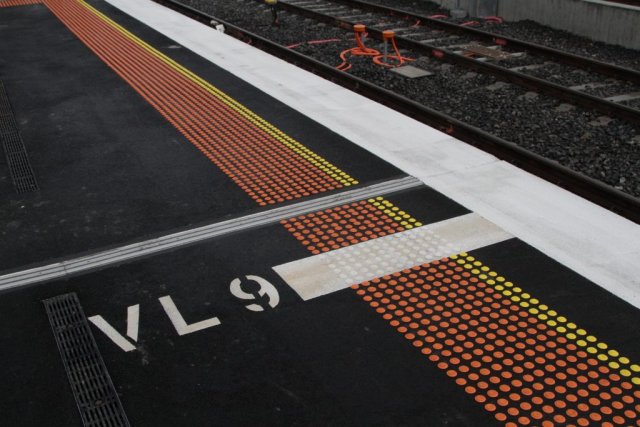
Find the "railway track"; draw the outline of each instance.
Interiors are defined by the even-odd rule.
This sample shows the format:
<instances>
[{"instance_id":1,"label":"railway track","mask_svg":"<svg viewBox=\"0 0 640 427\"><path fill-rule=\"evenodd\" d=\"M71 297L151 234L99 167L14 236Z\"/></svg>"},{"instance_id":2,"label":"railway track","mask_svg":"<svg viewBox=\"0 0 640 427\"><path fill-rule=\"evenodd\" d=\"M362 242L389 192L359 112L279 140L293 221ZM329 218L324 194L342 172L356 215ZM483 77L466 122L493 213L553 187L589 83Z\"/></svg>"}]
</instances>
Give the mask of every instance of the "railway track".
<instances>
[{"instance_id":1,"label":"railway track","mask_svg":"<svg viewBox=\"0 0 640 427\"><path fill-rule=\"evenodd\" d=\"M187 16L214 27L222 25L228 34L276 56L374 100L431 126L442 130L461 140L466 142L564 188L635 222L640 223L640 199L623 192L599 181L528 150L479 128L379 86L366 80L341 71L332 66L256 34L250 30L236 26L232 23L208 14L175 0L153 0Z\"/></svg>"},{"instance_id":2,"label":"railway track","mask_svg":"<svg viewBox=\"0 0 640 427\"><path fill-rule=\"evenodd\" d=\"M358 0L280 0L277 7L286 11L347 30L352 29L355 24L365 24L370 38L382 41L384 31L390 30L394 32L398 47L416 55L435 58L472 71L493 76L500 80L520 86L528 90L552 96L572 104L633 123L640 123L640 110L624 103L640 101L640 72L519 40L437 19Z\"/></svg>"},{"instance_id":3,"label":"railway track","mask_svg":"<svg viewBox=\"0 0 640 427\"><path fill-rule=\"evenodd\" d=\"M427 15L400 8L394 8L366 1L356 0L329 0L334 3L360 9L364 11L380 13L393 17L409 20L412 24L406 31L408 36L412 33L420 36L425 30L436 39L441 38L440 31L460 38L466 37L469 42L484 43L490 44L493 49L519 54L525 52L531 55L544 57L552 61L572 66L618 79L640 84L640 71L611 64L546 46L476 28L475 26L483 23L501 23L501 19L497 17L490 17L483 19L470 19L460 24L448 21L446 15L438 14ZM302 1L290 1L284 0L284 2L300 5ZM306 3L315 3L314 0ZM636 2L640 6L640 1Z\"/></svg>"}]
</instances>

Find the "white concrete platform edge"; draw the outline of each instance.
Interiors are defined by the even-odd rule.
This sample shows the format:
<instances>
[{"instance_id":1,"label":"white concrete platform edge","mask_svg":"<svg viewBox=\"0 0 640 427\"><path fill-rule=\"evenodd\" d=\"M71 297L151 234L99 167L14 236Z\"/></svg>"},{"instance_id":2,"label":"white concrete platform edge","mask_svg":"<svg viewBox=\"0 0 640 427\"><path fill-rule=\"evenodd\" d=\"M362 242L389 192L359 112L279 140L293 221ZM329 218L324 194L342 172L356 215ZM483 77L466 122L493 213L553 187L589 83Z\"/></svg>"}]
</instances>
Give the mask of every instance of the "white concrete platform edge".
<instances>
[{"instance_id":1,"label":"white concrete platform edge","mask_svg":"<svg viewBox=\"0 0 640 427\"><path fill-rule=\"evenodd\" d=\"M261 90L382 158L482 216L561 263L635 306L640 307L640 226L549 183L416 121L217 31L148 0L106 0L116 7ZM348 165L338 165L348 172Z\"/></svg>"}]
</instances>

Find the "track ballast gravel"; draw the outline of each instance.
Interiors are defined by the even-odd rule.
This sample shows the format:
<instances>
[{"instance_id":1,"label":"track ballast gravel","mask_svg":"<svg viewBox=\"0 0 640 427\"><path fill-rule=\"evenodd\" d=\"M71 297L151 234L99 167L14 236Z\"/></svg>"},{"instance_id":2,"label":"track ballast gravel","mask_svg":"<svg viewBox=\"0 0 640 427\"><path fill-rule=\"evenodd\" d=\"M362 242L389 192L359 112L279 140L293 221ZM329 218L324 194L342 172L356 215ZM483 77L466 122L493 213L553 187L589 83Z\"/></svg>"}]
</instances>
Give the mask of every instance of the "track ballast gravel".
<instances>
[{"instance_id":1,"label":"track ballast gravel","mask_svg":"<svg viewBox=\"0 0 640 427\"><path fill-rule=\"evenodd\" d=\"M467 18L460 20L450 20L459 23L464 21L475 20L479 21L479 25L472 27L486 31L546 46L563 51L595 59L600 61L625 67L640 70L640 51L594 41L587 38L575 35L565 31L553 29L529 20L514 22L493 23L480 20L476 18ZM436 14L449 14L448 10L443 9L435 3L423 0L365 0L368 2L394 8L406 10L418 14L430 16Z\"/></svg>"},{"instance_id":2,"label":"track ballast gravel","mask_svg":"<svg viewBox=\"0 0 640 427\"><path fill-rule=\"evenodd\" d=\"M370 59L355 58L350 73L407 97L521 146L640 198L640 127L618 120L612 120L597 113L567 105L556 99L527 91L519 87L496 81L493 77L476 73L429 58L419 58L412 64L433 72L434 76L417 79L407 79L372 64ZM294 50L334 66L340 65L339 52L354 46L353 35L349 32L283 12L279 14L281 24L278 28L272 25L270 12L264 5L252 0L182 0L184 3L286 46L295 45ZM367 40L367 46L382 50L373 40ZM337 38L341 41L314 43Z\"/></svg>"}]
</instances>

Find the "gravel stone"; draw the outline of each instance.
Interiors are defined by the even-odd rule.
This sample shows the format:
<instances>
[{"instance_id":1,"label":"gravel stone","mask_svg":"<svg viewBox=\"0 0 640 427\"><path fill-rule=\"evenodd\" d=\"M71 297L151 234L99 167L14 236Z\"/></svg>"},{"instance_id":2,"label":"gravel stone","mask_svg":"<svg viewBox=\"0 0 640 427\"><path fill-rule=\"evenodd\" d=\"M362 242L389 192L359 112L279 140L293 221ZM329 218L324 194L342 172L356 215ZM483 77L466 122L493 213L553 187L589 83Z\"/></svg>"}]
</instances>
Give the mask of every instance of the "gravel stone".
<instances>
[{"instance_id":1,"label":"gravel stone","mask_svg":"<svg viewBox=\"0 0 640 427\"><path fill-rule=\"evenodd\" d=\"M594 120L589 123L589 124L593 126L605 126L612 122L614 119L607 116L601 116Z\"/></svg>"},{"instance_id":2,"label":"gravel stone","mask_svg":"<svg viewBox=\"0 0 640 427\"><path fill-rule=\"evenodd\" d=\"M553 29L529 20L514 22L505 22L501 24L485 22L477 18L480 24L474 27L506 36L523 40L583 56L590 57L605 62L633 69L640 70L640 52L635 50L591 40L585 37L578 36L565 31ZM372 3L402 9L429 16L433 14L444 14L449 15L449 11L441 8L435 3L429 1L403 0L366 0Z\"/></svg>"},{"instance_id":3,"label":"gravel stone","mask_svg":"<svg viewBox=\"0 0 640 427\"><path fill-rule=\"evenodd\" d=\"M621 189L629 194L640 197L640 127L620 120L607 118L606 123L601 114L563 103L559 100L543 94L528 95L529 91L520 87L497 81L494 77L482 74L471 76L469 69L440 62L434 58L417 58L411 65L433 72L431 77L419 79L407 79L373 64L370 58L356 57L350 59L352 66L350 73L448 115L489 132L582 173ZM333 66L340 65L339 52L355 46L351 32L324 25L319 26L308 20L280 11L280 27L272 26L270 11L264 5L252 0L182 0L187 4L263 36ZM591 83L578 74L569 76L562 74L566 71L558 67L554 73L559 81L581 84ZM512 66L532 64L531 58L514 58L508 63ZM423 7L429 2L397 0L398 5L413 4ZM366 46L382 50L382 46L372 40L366 40ZM325 40L338 39L337 41L310 44L306 41ZM637 105L633 100L624 105ZM438 14L438 8L429 10ZM407 56L416 57L408 51Z\"/></svg>"},{"instance_id":4,"label":"gravel stone","mask_svg":"<svg viewBox=\"0 0 640 427\"><path fill-rule=\"evenodd\" d=\"M485 89L491 91L495 91L503 89L507 87L512 86L510 84L505 82L499 81L497 81L497 82L485 87Z\"/></svg>"},{"instance_id":5,"label":"gravel stone","mask_svg":"<svg viewBox=\"0 0 640 427\"><path fill-rule=\"evenodd\" d=\"M567 112L575 109L576 108L574 105L570 104L562 103L555 108L555 111L560 112Z\"/></svg>"},{"instance_id":6,"label":"gravel stone","mask_svg":"<svg viewBox=\"0 0 640 427\"><path fill-rule=\"evenodd\" d=\"M527 92L523 95L519 96L519 99L522 100L534 100L538 98L539 94L535 92Z\"/></svg>"},{"instance_id":7,"label":"gravel stone","mask_svg":"<svg viewBox=\"0 0 640 427\"><path fill-rule=\"evenodd\" d=\"M640 98L638 99L636 99L623 102L622 104L628 106L632 108L635 108L640 110Z\"/></svg>"}]
</instances>

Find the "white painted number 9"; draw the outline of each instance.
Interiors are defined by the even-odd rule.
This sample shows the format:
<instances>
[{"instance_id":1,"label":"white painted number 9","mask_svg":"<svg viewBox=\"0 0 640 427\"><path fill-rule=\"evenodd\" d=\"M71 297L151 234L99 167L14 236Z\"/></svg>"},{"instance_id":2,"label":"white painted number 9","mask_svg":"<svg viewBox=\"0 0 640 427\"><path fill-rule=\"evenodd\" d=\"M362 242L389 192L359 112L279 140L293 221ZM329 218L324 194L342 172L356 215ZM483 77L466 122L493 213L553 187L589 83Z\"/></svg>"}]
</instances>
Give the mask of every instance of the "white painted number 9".
<instances>
[{"instance_id":1,"label":"white painted number 9","mask_svg":"<svg viewBox=\"0 0 640 427\"><path fill-rule=\"evenodd\" d=\"M258 291L253 293L247 293L242 288L242 282L240 278L237 278L232 281L230 285L230 292L237 298L245 300L256 300L256 293L261 297L267 295L268 297L268 303L271 308L273 308L277 306L280 300L279 294L276 288L269 282L265 279L259 276L247 275L246 279L256 282L260 287ZM248 310L255 311L264 311L264 307L259 304L253 303L245 306Z\"/></svg>"}]
</instances>

